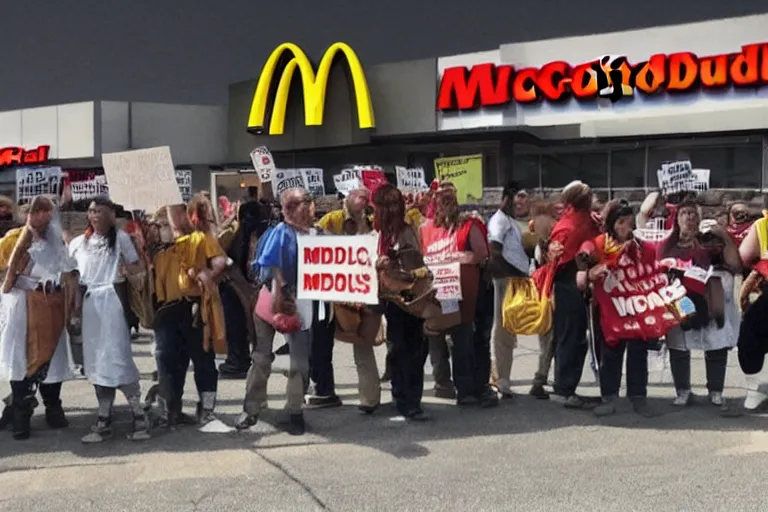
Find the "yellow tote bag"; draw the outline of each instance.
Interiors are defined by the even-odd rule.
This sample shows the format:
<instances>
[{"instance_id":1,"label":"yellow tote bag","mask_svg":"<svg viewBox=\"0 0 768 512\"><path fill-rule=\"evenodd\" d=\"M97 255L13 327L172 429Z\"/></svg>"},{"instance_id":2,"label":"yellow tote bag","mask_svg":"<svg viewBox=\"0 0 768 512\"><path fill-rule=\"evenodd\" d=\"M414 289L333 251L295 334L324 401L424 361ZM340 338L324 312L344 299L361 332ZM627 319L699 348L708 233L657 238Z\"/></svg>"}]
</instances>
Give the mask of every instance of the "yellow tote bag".
<instances>
[{"instance_id":1,"label":"yellow tote bag","mask_svg":"<svg viewBox=\"0 0 768 512\"><path fill-rule=\"evenodd\" d=\"M511 333L518 335L540 335L545 334L551 330L553 322L552 282L554 271L548 268L548 273L545 279L545 283L542 292L537 288L533 278L511 278L508 283L503 304L503 327Z\"/></svg>"}]
</instances>

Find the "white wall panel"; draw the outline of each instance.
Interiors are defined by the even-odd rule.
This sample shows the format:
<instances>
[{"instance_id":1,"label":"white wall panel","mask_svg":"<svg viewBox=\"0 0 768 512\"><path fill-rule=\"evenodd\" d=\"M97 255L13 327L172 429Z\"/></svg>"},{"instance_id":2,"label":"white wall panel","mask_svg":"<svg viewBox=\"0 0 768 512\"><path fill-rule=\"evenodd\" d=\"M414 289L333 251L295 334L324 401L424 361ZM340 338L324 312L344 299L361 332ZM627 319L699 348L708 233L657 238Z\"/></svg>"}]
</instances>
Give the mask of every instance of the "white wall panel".
<instances>
[{"instance_id":1,"label":"white wall panel","mask_svg":"<svg viewBox=\"0 0 768 512\"><path fill-rule=\"evenodd\" d=\"M130 140L129 133L130 128L129 111L129 103L125 102L114 102L102 101L100 105L101 115L101 145L100 152L104 153L125 151L129 149Z\"/></svg>"},{"instance_id":2,"label":"white wall panel","mask_svg":"<svg viewBox=\"0 0 768 512\"><path fill-rule=\"evenodd\" d=\"M42 145L50 145L51 147L49 158L54 159L58 158L57 109L55 106L22 110L22 136L23 146L27 149L32 149Z\"/></svg>"},{"instance_id":3,"label":"white wall panel","mask_svg":"<svg viewBox=\"0 0 768 512\"><path fill-rule=\"evenodd\" d=\"M57 148L51 158L65 159L86 158L95 156L95 115L94 110L95 106L93 102L84 102L57 106L58 135Z\"/></svg>"},{"instance_id":4,"label":"white wall panel","mask_svg":"<svg viewBox=\"0 0 768 512\"><path fill-rule=\"evenodd\" d=\"M15 111L0 112L0 148L5 147L14 147L23 145L22 126L22 117L20 109Z\"/></svg>"}]
</instances>

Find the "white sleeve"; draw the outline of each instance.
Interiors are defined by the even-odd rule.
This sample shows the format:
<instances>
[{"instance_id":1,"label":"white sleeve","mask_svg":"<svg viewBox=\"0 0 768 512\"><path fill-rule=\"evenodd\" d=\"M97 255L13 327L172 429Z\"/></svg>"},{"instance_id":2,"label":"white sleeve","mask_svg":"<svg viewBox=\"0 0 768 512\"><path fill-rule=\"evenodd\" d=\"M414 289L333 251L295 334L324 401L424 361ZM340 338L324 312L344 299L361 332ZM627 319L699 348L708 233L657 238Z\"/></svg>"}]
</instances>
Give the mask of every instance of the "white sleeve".
<instances>
[{"instance_id":1,"label":"white sleeve","mask_svg":"<svg viewBox=\"0 0 768 512\"><path fill-rule=\"evenodd\" d=\"M67 247L69 256L74 257L76 253L82 245L84 241L84 235L79 235L70 241L70 243Z\"/></svg>"},{"instance_id":2,"label":"white sleeve","mask_svg":"<svg viewBox=\"0 0 768 512\"><path fill-rule=\"evenodd\" d=\"M128 234L121 230L117 230L117 246L125 262L129 264L134 264L139 261L139 257L133 242Z\"/></svg>"},{"instance_id":3,"label":"white sleeve","mask_svg":"<svg viewBox=\"0 0 768 512\"><path fill-rule=\"evenodd\" d=\"M504 216L494 214L490 220L487 227L488 229L488 237L489 241L503 244L505 234L509 229L509 219Z\"/></svg>"}]
</instances>

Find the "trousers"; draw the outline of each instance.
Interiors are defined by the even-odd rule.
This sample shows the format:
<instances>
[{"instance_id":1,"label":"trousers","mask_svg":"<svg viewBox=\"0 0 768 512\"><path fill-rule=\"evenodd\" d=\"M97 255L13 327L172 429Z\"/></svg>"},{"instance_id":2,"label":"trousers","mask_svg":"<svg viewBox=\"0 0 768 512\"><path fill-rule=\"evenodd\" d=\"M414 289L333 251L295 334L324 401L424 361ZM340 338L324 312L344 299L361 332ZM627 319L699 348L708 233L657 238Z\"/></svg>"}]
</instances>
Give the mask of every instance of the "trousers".
<instances>
[{"instance_id":1,"label":"trousers","mask_svg":"<svg viewBox=\"0 0 768 512\"><path fill-rule=\"evenodd\" d=\"M729 348L722 348L717 350L705 351L705 366L707 381L707 388L709 392L722 392L724 388L727 365L728 353ZM669 349L670 359L670 366L676 390L681 391L689 391L691 388L691 357L689 351L681 350Z\"/></svg>"},{"instance_id":2,"label":"trousers","mask_svg":"<svg viewBox=\"0 0 768 512\"><path fill-rule=\"evenodd\" d=\"M503 324L503 309L504 299L509 278L495 278L493 281L493 321L491 335L491 346L493 354L492 361L492 373L498 379L509 380L511 372L513 361L514 350L517 346L517 336L504 329Z\"/></svg>"},{"instance_id":3,"label":"trousers","mask_svg":"<svg viewBox=\"0 0 768 512\"><path fill-rule=\"evenodd\" d=\"M553 338L555 358L555 376L554 391L557 395L568 397L575 394L580 382L588 348L586 336L588 325L587 313L585 301L575 282L563 279L554 283L554 298L555 306L554 315Z\"/></svg>"},{"instance_id":4,"label":"trousers","mask_svg":"<svg viewBox=\"0 0 768 512\"><path fill-rule=\"evenodd\" d=\"M267 384L271 373L273 345L275 336L274 328L259 318L255 318L257 342L251 353L251 359L252 363L246 379L246 389L243 410L250 416L258 415L263 405L267 400ZM307 330L283 335L289 347L289 367L286 388L286 409L292 413L301 413L304 401L304 393L309 381L309 362L312 340L312 332Z\"/></svg>"},{"instance_id":5,"label":"trousers","mask_svg":"<svg viewBox=\"0 0 768 512\"><path fill-rule=\"evenodd\" d=\"M218 374L215 364L215 354L212 350L206 351L203 347L203 331L201 327L194 324L193 305L190 301L183 300L175 304L165 307L158 315L155 322L155 355L158 372L158 380L162 396L166 401L170 412L180 412L181 410L187 371L191 360L194 366L194 377L198 393L217 393Z\"/></svg>"}]
</instances>

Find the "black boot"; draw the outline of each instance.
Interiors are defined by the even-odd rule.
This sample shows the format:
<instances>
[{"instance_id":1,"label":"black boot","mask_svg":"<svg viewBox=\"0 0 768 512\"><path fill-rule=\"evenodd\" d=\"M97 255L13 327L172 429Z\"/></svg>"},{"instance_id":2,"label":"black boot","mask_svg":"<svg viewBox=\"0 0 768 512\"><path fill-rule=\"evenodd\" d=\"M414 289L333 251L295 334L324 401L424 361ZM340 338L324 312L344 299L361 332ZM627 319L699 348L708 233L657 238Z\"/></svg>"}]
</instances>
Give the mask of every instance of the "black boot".
<instances>
[{"instance_id":1,"label":"black boot","mask_svg":"<svg viewBox=\"0 0 768 512\"><path fill-rule=\"evenodd\" d=\"M3 412L0 416L0 430L3 430L12 425L13 417L12 396L8 396L3 400L4 406Z\"/></svg>"},{"instance_id":2,"label":"black boot","mask_svg":"<svg viewBox=\"0 0 768 512\"><path fill-rule=\"evenodd\" d=\"M288 425L287 432L291 435L297 436L304 435L306 428L303 413L291 413L289 417L289 421Z\"/></svg>"},{"instance_id":3,"label":"black boot","mask_svg":"<svg viewBox=\"0 0 768 512\"><path fill-rule=\"evenodd\" d=\"M13 418L12 422L13 428L13 438L16 440L25 440L30 437L31 429L30 423L36 400L32 397L24 398L21 402L13 404Z\"/></svg>"},{"instance_id":4,"label":"black boot","mask_svg":"<svg viewBox=\"0 0 768 512\"><path fill-rule=\"evenodd\" d=\"M39 388L45 408L45 413L46 421L50 428L55 429L67 428L69 424L64 412L60 399L61 383L53 384L41 384Z\"/></svg>"}]
</instances>

